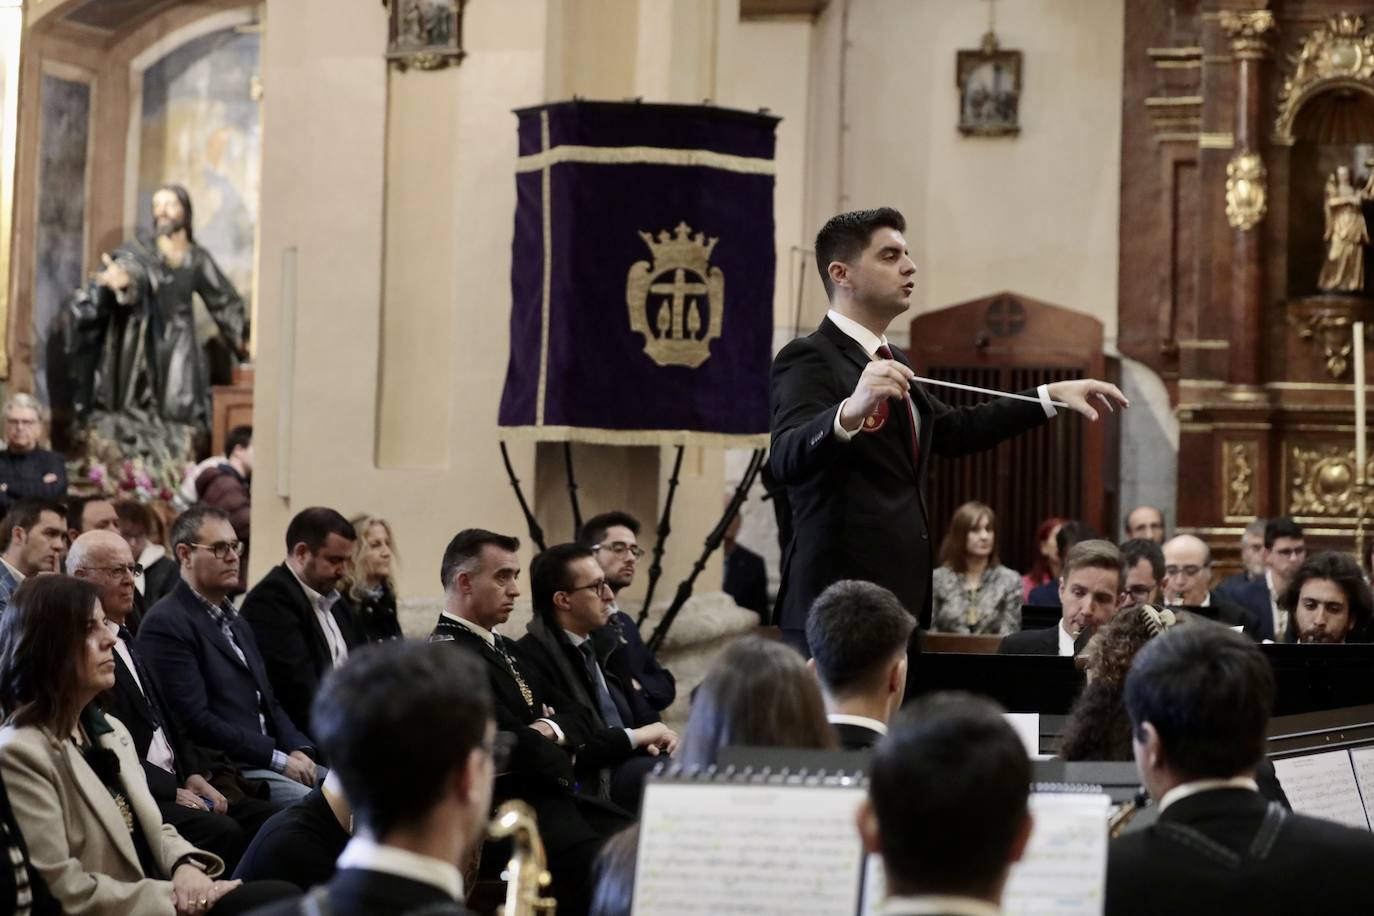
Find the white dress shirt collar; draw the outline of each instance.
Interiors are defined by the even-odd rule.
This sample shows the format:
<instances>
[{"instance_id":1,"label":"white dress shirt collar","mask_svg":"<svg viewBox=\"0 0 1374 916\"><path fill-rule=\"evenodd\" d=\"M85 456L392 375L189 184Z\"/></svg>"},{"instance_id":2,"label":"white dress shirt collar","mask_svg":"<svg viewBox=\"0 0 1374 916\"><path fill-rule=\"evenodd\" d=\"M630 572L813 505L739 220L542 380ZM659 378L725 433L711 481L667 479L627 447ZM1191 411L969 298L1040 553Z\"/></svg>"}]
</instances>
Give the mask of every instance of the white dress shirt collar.
<instances>
[{"instance_id":1,"label":"white dress shirt collar","mask_svg":"<svg viewBox=\"0 0 1374 916\"><path fill-rule=\"evenodd\" d=\"M1 556L0 557L0 561L11 574L17 583L22 583L26 577L16 568Z\"/></svg>"},{"instance_id":2,"label":"white dress shirt collar","mask_svg":"<svg viewBox=\"0 0 1374 916\"><path fill-rule=\"evenodd\" d=\"M1066 631L1062 618L1057 626L1058 642L1058 655L1062 657L1071 657L1075 655L1075 638Z\"/></svg>"},{"instance_id":3,"label":"white dress shirt collar","mask_svg":"<svg viewBox=\"0 0 1374 916\"><path fill-rule=\"evenodd\" d=\"M954 916L998 916L1001 912L999 908L986 900L953 895L921 895L905 897L888 897L878 906L877 913L881 916L932 916L932 914L954 914Z\"/></svg>"},{"instance_id":4,"label":"white dress shirt collar","mask_svg":"<svg viewBox=\"0 0 1374 916\"><path fill-rule=\"evenodd\" d=\"M456 623L472 632L480 637L490 646L495 648L495 637L494 633L468 620L455 615L446 610L441 611L441 617Z\"/></svg>"},{"instance_id":5,"label":"white dress shirt collar","mask_svg":"<svg viewBox=\"0 0 1374 916\"><path fill-rule=\"evenodd\" d=\"M351 868L380 872L431 885L443 891L456 901L464 900L463 878L457 867L451 863L396 847L382 845L367 837L353 837L340 855L336 864L339 869Z\"/></svg>"},{"instance_id":6,"label":"white dress shirt collar","mask_svg":"<svg viewBox=\"0 0 1374 916\"><path fill-rule=\"evenodd\" d=\"M888 341L884 334L880 337L875 335L867 328L858 322L831 308L827 313L827 317L844 333L858 343L870 357L874 357L879 346L887 345Z\"/></svg>"},{"instance_id":7,"label":"white dress shirt collar","mask_svg":"<svg viewBox=\"0 0 1374 916\"><path fill-rule=\"evenodd\" d=\"M867 717L840 713L829 713L826 718L833 725L849 725L867 728L884 736L888 734L888 728L885 722Z\"/></svg>"},{"instance_id":8,"label":"white dress shirt collar","mask_svg":"<svg viewBox=\"0 0 1374 916\"><path fill-rule=\"evenodd\" d=\"M1209 779L1192 781L1181 784L1166 792L1158 802L1158 811L1161 813L1171 805L1183 799L1200 793L1222 789L1245 789L1258 792L1256 780L1250 777L1240 776L1227 779Z\"/></svg>"}]
</instances>

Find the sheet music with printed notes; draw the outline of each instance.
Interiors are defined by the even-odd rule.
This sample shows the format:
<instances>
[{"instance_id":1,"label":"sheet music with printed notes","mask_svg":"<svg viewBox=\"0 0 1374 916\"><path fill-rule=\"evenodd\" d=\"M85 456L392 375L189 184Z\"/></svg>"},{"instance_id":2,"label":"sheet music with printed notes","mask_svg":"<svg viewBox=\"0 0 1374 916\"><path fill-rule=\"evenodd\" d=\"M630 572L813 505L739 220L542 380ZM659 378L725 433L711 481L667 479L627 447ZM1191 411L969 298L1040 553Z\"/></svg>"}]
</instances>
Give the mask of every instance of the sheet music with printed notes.
<instances>
[{"instance_id":1,"label":"sheet music with printed notes","mask_svg":"<svg viewBox=\"0 0 1374 916\"><path fill-rule=\"evenodd\" d=\"M1023 860L1013 865L1003 896L1002 911L1010 916L1101 916L1104 910L1110 800L1107 795L1094 792L1033 792L1030 798L1030 808L1035 825Z\"/></svg>"},{"instance_id":2,"label":"sheet music with printed notes","mask_svg":"<svg viewBox=\"0 0 1374 916\"><path fill-rule=\"evenodd\" d=\"M1273 764L1279 781L1294 811L1302 814L1321 818L1366 830L1370 829L1370 822L1357 782L1350 751L1341 750L1273 760Z\"/></svg>"},{"instance_id":3,"label":"sheet music with printed notes","mask_svg":"<svg viewBox=\"0 0 1374 916\"><path fill-rule=\"evenodd\" d=\"M858 912L863 854L854 816L866 792L860 780L847 785L813 785L686 777L678 781L669 776L650 779L644 794L632 913L638 916L741 913L833 916Z\"/></svg>"},{"instance_id":4,"label":"sheet music with printed notes","mask_svg":"<svg viewBox=\"0 0 1374 916\"><path fill-rule=\"evenodd\" d=\"M1370 827L1374 830L1374 746L1354 748L1349 751L1358 787Z\"/></svg>"}]
</instances>

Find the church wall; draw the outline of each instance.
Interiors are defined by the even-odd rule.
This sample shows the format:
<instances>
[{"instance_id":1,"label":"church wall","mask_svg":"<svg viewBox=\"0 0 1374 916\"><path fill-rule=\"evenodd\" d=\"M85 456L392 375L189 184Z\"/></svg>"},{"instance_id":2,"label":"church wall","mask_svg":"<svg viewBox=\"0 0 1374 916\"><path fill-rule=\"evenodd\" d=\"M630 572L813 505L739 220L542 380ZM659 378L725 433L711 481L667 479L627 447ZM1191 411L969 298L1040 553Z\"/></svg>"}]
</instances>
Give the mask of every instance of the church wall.
<instances>
[{"instance_id":1,"label":"church wall","mask_svg":"<svg viewBox=\"0 0 1374 916\"><path fill-rule=\"evenodd\" d=\"M891 204L902 210L910 221L907 236L920 271L912 306L917 310L943 307L1006 288L1090 314L1103 322L1110 351L1116 335L1118 197L1123 20L1123 0L1027 0L996 4L996 31L1002 47L1024 52L1019 137L965 138L957 132L956 51L977 48L988 23L988 4L926 0L849 0L844 73L839 66L846 2L835 0L817 23L816 45L824 66L815 76L845 87L842 114L837 89L826 90L837 104L818 106L810 150L818 193L808 208L811 231L837 210ZM824 311L824 297L815 289L807 308L813 323ZM841 116L848 129L839 143Z\"/></svg>"}]
</instances>

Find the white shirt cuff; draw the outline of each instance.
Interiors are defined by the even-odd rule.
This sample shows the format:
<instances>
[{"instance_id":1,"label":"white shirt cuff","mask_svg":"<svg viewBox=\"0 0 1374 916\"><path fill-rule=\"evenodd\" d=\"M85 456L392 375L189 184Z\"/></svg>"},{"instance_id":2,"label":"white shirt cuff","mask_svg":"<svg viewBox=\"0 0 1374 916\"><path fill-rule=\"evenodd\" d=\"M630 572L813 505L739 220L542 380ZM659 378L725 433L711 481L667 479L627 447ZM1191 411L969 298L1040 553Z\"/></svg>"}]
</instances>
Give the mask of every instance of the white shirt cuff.
<instances>
[{"instance_id":1,"label":"white shirt cuff","mask_svg":"<svg viewBox=\"0 0 1374 916\"><path fill-rule=\"evenodd\" d=\"M1057 416L1057 410L1049 395L1047 384L1042 384L1037 389L1037 395L1039 399L1046 416L1051 418Z\"/></svg>"},{"instance_id":2,"label":"white shirt cuff","mask_svg":"<svg viewBox=\"0 0 1374 916\"><path fill-rule=\"evenodd\" d=\"M838 440L844 442L850 441L855 433L846 429L841 425L840 416L848 399L847 397L838 406L833 424L833 433Z\"/></svg>"},{"instance_id":3,"label":"white shirt cuff","mask_svg":"<svg viewBox=\"0 0 1374 916\"><path fill-rule=\"evenodd\" d=\"M555 734L555 742L560 745L566 745L566 740L565 735L557 723L548 718L541 718L535 721L548 724Z\"/></svg>"},{"instance_id":4,"label":"white shirt cuff","mask_svg":"<svg viewBox=\"0 0 1374 916\"><path fill-rule=\"evenodd\" d=\"M623 731L625 732L626 736L629 741L631 749L637 749L638 746L635 739L632 728L624 728Z\"/></svg>"}]
</instances>

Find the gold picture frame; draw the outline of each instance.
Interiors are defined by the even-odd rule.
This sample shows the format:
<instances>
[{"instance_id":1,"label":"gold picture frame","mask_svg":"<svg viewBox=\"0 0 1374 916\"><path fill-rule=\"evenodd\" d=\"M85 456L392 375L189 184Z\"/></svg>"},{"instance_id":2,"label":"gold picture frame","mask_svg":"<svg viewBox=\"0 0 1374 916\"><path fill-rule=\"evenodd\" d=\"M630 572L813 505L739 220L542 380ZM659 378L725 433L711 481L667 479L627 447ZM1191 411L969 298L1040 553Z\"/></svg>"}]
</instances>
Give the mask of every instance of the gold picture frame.
<instances>
[{"instance_id":1,"label":"gold picture frame","mask_svg":"<svg viewBox=\"0 0 1374 916\"><path fill-rule=\"evenodd\" d=\"M382 0L389 6L387 60L402 71L412 68L422 70L435 70L458 64L466 55L462 42L463 11L467 0Z\"/></svg>"},{"instance_id":2,"label":"gold picture frame","mask_svg":"<svg viewBox=\"0 0 1374 916\"><path fill-rule=\"evenodd\" d=\"M1022 87L1022 52L1018 50L1004 50L999 47L996 35L990 31L983 36L982 45L978 50L960 50L956 52L956 84L959 94L959 132L966 136L1005 136L1019 134L1019 104Z\"/></svg>"}]
</instances>

